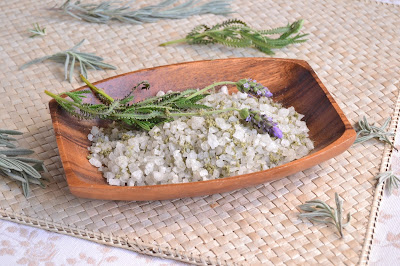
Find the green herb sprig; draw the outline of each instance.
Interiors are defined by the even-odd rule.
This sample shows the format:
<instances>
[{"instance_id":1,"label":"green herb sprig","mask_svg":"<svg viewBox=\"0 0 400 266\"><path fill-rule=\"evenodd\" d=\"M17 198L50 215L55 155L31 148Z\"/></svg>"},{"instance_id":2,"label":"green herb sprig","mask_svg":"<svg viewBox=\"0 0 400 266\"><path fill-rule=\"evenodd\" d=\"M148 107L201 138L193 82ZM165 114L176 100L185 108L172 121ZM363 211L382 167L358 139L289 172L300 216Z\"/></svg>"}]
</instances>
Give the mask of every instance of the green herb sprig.
<instances>
[{"instance_id":1,"label":"green herb sprig","mask_svg":"<svg viewBox=\"0 0 400 266\"><path fill-rule=\"evenodd\" d=\"M75 18L89 22L100 23L107 23L111 20L116 20L129 23L136 24L155 22L161 19L179 19L188 17L193 15L197 15L209 13L223 15L231 13L230 5L230 1L217 0L208 2L202 5L195 5L200 1L195 1L191 0L175 6L176 0L167 0L155 5L146 6L136 10L131 8L129 4L123 5L118 5L119 2L111 1L104 1L99 4L84 4L77 0L74 4L71 0L67 0L58 10Z\"/></svg>"},{"instance_id":2,"label":"green herb sprig","mask_svg":"<svg viewBox=\"0 0 400 266\"><path fill-rule=\"evenodd\" d=\"M387 132L386 129L390 123L392 117L388 117L385 121L381 127L378 127L373 124L370 124L367 120L365 116L358 122L358 128L356 128L357 136L357 137L354 143L355 144L364 142L374 138L378 140L388 144L397 151L397 149L389 138L390 137L394 135L395 134L391 132Z\"/></svg>"},{"instance_id":3,"label":"green herb sprig","mask_svg":"<svg viewBox=\"0 0 400 266\"><path fill-rule=\"evenodd\" d=\"M342 209L343 201L336 192L335 194L336 208L332 208L327 204L319 199L308 201L304 204L300 205L299 208L306 213L299 214L299 217L308 219L315 222L334 225L338 231L341 238L343 237L343 227L349 224L351 217L350 213L347 214L347 219L346 223L343 223L343 218Z\"/></svg>"},{"instance_id":4,"label":"green herb sprig","mask_svg":"<svg viewBox=\"0 0 400 266\"><path fill-rule=\"evenodd\" d=\"M392 193L393 189L398 189L399 187L400 181L399 177L393 174L392 171L388 171L381 173L376 176L375 179L378 179L378 185L385 183L385 191L389 197Z\"/></svg>"},{"instance_id":5,"label":"green herb sprig","mask_svg":"<svg viewBox=\"0 0 400 266\"><path fill-rule=\"evenodd\" d=\"M141 82L132 88L131 92L122 99L114 99L103 90L90 83L86 78L81 75L82 79L101 102L100 104L94 104L84 103L85 94L92 92L88 90L84 90L72 92L67 92L57 95L45 90L45 93L55 99L59 105L72 115L81 119L93 119L97 118L120 122L126 125L143 129L148 131L160 124L171 121L176 117L185 116L203 116L232 111L238 111L241 118L251 125L257 128L261 131L269 134L274 137L282 138L282 132L271 119L256 110L240 109L234 107L222 109L214 109L208 106L197 103L210 94L208 92L218 86L225 85L236 85L239 91L258 91L267 92L265 89L261 90L254 84L250 85L249 80L240 80L237 82L228 81L216 82L200 90L189 89L179 92L174 92L159 96L150 97L136 103L132 103L134 98L133 92L138 89L149 89L150 85L147 81ZM63 95L68 96L71 100L61 97Z\"/></svg>"},{"instance_id":6,"label":"green herb sprig","mask_svg":"<svg viewBox=\"0 0 400 266\"><path fill-rule=\"evenodd\" d=\"M33 34L29 37L32 38L38 36L45 36L46 34L46 28L41 28L38 23L36 23L32 26L34 26L33 29L29 29L29 32Z\"/></svg>"},{"instance_id":7,"label":"green herb sprig","mask_svg":"<svg viewBox=\"0 0 400 266\"><path fill-rule=\"evenodd\" d=\"M116 67L112 65L103 62L104 59L91 53L78 52L78 49L83 43L86 40L84 39L73 47L65 51L59 52L52 55L41 57L28 62L20 67L21 71L22 70L34 64L42 62L46 60L52 60L60 63L64 63L64 72L65 80L69 79L69 82L72 82L73 72L74 74L75 65L78 64L80 68L80 74L87 78L87 70L90 69L96 70L107 69L116 69Z\"/></svg>"},{"instance_id":8,"label":"green herb sprig","mask_svg":"<svg viewBox=\"0 0 400 266\"><path fill-rule=\"evenodd\" d=\"M303 37L307 36L307 34L297 34L300 30L304 22L303 20L299 20L284 27L266 30L256 30L250 27L244 22L237 19L232 19L210 27L204 24L195 27L185 38L167 42L160 44L160 46L165 46L177 43L200 44L213 44L217 43L231 47L253 47L266 54L271 55L275 53L271 49L283 48L290 44L301 43L306 41ZM271 35L280 35L276 39L272 38Z\"/></svg>"},{"instance_id":9,"label":"green herb sprig","mask_svg":"<svg viewBox=\"0 0 400 266\"><path fill-rule=\"evenodd\" d=\"M27 198L29 195L29 183L36 184L44 188L45 187L42 181L43 178L39 172L46 171L42 161L33 158L21 157L22 156L31 154L34 152L31 150L18 148L11 142L17 140L9 135L21 135L22 133L18 131L10 130L6 130L0 129L0 151L0 175L8 177L13 180L21 182L23 191L23 193Z\"/></svg>"}]
</instances>

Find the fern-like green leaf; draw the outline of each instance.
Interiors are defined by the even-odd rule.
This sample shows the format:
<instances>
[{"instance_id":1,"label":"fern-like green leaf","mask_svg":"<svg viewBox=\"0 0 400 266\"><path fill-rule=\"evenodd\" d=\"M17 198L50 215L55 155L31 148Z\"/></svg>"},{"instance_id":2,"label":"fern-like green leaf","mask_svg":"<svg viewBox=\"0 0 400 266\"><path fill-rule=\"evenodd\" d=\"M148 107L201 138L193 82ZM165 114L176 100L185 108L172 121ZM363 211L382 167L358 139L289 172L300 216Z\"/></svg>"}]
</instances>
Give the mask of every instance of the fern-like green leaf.
<instances>
[{"instance_id":1,"label":"fern-like green leaf","mask_svg":"<svg viewBox=\"0 0 400 266\"><path fill-rule=\"evenodd\" d=\"M64 94L71 98L74 102L78 103L82 103L82 99L85 98L85 95L82 95L88 92L91 93L88 91L84 91L80 92L67 92Z\"/></svg>"},{"instance_id":2,"label":"fern-like green leaf","mask_svg":"<svg viewBox=\"0 0 400 266\"><path fill-rule=\"evenodd\" d=\"M186 42L190 44L208 44L217 43L231 47L253 47L267 54L273 54L272 49L281 48L291 44L303 42L307 40L301 39L307 35L297 35L294 37L289 37L299 32L303 25L303 20L299 20L286 26L268 30L261 30L259 31L251 28L243 21L237 19L233 19L209 27L203 24L196 27L186 36L186 38L168 42L161 44L161 46L164 46L176 43ZM277 38L266 37L274 34L279 34L281 35Z\"/></svg>"},{"instance_id":3,"label":"fern-like green leaf","mask_svg":"<svg viewBox=\"0 0 400 266\"><path fill-rule=\"evenodd\" d=\"M184 102L182 102L176 103L175 104L178 108L187 109L208 109L212 107L210 107L205 105L199 104L194 104L188 101Z\"/></svg>"},{"instance_id":4,"label":"fern-like green leaf","mask_svg":"<svg viewBox=\"0 0 400 266\"><path fill-rule=\"evenodd\" d=\"M151 122L138 120L134 119L131 120L134 121L136 125L137 125L143 129L147 131L150 131L153 126L153 124Z\"/></svg>"},{"instance_id":5,"label":"fern-like green leaf","mask_svg":"<svg viewBox=\"0 0 400 266\"><path fill-rule=\"evenodd\" d=\"M134 119L139 120L146 120L157 117L161 116L162 118L164 115L164 113L159 111L153 111L150 113L121 113L123 114L117 113L112 115L113 118Z\"/></svg>"}]
</instances>

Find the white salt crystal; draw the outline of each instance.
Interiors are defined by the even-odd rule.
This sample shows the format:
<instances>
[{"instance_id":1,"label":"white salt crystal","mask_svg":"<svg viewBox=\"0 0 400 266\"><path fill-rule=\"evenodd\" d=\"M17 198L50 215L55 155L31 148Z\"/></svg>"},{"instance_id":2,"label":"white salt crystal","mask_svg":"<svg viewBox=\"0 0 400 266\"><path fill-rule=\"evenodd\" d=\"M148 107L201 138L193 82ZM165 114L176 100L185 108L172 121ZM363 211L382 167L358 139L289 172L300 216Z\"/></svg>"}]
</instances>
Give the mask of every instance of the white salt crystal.
<instances>
[{"instance_id":1,"label":"white salt crystal","mask_svg":"<svg viewBox=\"0 0 400 266\"><path fill-rule=\"evenodd\" d=\"M281 144L283 147L289 147L290 146L290 142L286 139L282 139Z\"/></svg>"},{"instance_id":2,"label":"white salt crystal","mask_svg":"<svg viewBox=\"0 0 400 266\"><path fill-rule=\"evenodd\" d=\"M228 95L228 90L227 86L222 86L220 90L221 92L222 93Z\"/></svg>"},{"instance_id":3,"label":"white salt crystal","mask_svg":"<svg viewBox=\"0 0 400 266\"><path fill-rule=\"evenodd\" d=\"M199 171L199 175L204 178L205 177L208 175L208 171L205 169L203 169Z\"/></svg>"},{"instance_id":4,"label":"white salt crystal","mask_svg":"<svg viewBox=\"0 0 400 266\"><path fill-rule=\"evenodd\" d=\"M101 148L99 147L93 147L91 151L93 153L100 153L101 152Z\"/></svg>"},{"instance_id":5,"label":"white salt crystal","mask_svg":"<svg viewBox=\"0 0 400 266\"><path fill-rule=\"evenodd\" d=\"M117 157L115 161L116 165L117 165L121 168L126 168L128 166L128 162L129 162L127 157L125 156L121 156Z\"/></svg>"},{"instance_id":6,"label":"white salt crystal","mask_svg":"<svg viewBox=\"0 0 400 266\"><path fill-rule=\"evenodd\" d=\"M142 170L139 169L131 173L131 176L132 178L137 180L141 180L143 176L143 174Z\"/></svg>"},{"instance_id":7,"label":"white salt crystal","mask_svg":"<svg viewBox=\"0 0 400 266\"><path fill-rule=\"evenodd\" d=\"M289 115L289 110L285 108L281 108L278 112L278 116L281 117L285 117Z\"/></svg>"},{"instance_id":8,"label":"white salt crystal","mask_svg":"<svg viewBox=\"0 0 400 266\"><path fill-rule=\"evenodd\" d=\"M109 179L107 180L110 185L119 186L121 185L121 181L118 179Z\"/></svg>"},{"instance_id":9,"label":"white salt crystal","mask_svg":"<svg viewBox=\"0 0 400 266\"><path fill-rule=\"evenodd\" d=\"M146 164L145 169L144 171L146 175L147 175L152 172L154 168L154 163L152 162L150 162Z\"/></svg>"},{"instance_id":10,"label":"white salt crystal","mask_svg":"<svg viewBox=\"0 0 400 266\"><path fill-rule=\"evenodd\" d=\"M219 160L216 161L216 166L219 167L223 167L225 165L224 161L219 159Z\"/></svg>"},{"instance_id":11,"label":"white salt crystal","mask_svg":"<svg viewBox=\"0 0 400 266\"><path fill-rule=\"evenodd\" d=\"M115 174L111 172L106 172L105 171L104 176L106 179L111 179L115 178Z\"/></svg>"},{"instance_id":12,"label":"white salt crystal","mask_svg":"<svg viewBox=\"0 0 400 266\"><path fill-rule=\"evenodd\" d=\"M97 126L93 126L91 130L91 134L96 135L100 132L99 128Z\"/></svg>"},{"instance_id":13,"label":"white salt crystal","mask_svg":"<svg viewBox=\"0 0 400 266\"><path fill-rule=\"evenodd\" d=\"M163 91L158 91L156 95L158 97L165 95L165 92Z\"/></svg>"},{"instance_id":14,"label":"white salt crystal","mask_svg":"<svg viewBox=\"0 0 400 266\"><path fill-rule=\"evenodd\" d=\"M153 171L153 176L156 181L162 181L162 180L164 177L165 176L161 173L156 171L154 173Z\"/></svg>"},{"instance_id":15,"label":"white salt crystal","mask_svg":"<svg viewBox=\"0 0 400 266\"><path fill-rule=\"evenodd\" d=\"M191 128L195 130L198 129L202 128L204 125L205 119L202 117L193 116L190 120L189 125L190 123Z\"/></svg>"},{"instance_id":16,"label":"white salt crystal","mask_svg":"<svg viewBox=\"0 0 400 266\"><path fill-rule=\"evenodd\" d=\"M227 123L225 119L221 118L219 118L219 117L215 119L217 125L220 129L225 131L226 130L230 128L231 126L231 124Z\"/></svg>"},{"instance_id":17,"label":"white salt crystal","mask_svg":"<svg viewBox=\"0 0 400 266\"><path fill-rule=\"evenodd\" d=\"M234 132L233 137L239 140L243 140L245 135L245 132L243 128L238 125L235 125L235 130L236 128L235 134Z\"/></svg>"},{"instance_id":18,"label":"white salt crystal","mask_svg":"<svg viewBox=\"0 0 400 266\"><path fill-rule=\"evenodd\" d=\"M92 157L93 158L89 159L89 161L93 166L98 167L102 166L102 165L101 161L96 158Z\"/></svg>"},{"instance_id":19,"label":"white salt crystal","mask_svg":"<svg viewBox=\"0 0 400 266\"><path fill-rule=\"evenodd\" d=\"M213 134L209 134L208 137L207 141L211 148L211 149L215 149L219 144L219 142L217 136Z\"/></svg>"}]
</instances>

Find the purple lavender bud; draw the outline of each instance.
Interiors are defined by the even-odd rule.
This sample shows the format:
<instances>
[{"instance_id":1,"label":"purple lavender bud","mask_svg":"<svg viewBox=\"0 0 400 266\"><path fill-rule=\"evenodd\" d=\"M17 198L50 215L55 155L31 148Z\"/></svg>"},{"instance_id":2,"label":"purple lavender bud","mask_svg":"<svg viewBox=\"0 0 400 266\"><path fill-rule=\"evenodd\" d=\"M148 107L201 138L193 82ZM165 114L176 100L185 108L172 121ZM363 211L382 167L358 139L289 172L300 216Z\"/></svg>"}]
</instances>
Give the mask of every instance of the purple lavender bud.
<instances>
[{"instance_id":1,"label":"purple lavender bud","mask_svg":"<svg viewBox=\"0 0 400 266\"><path fill-rule=\"evenodd\" d=\"M251 116L250 115L244 120L247 122L251 122Z\"/></svg>"},{"instance_id":2,"label":"purple lavender bud","mask_svg":"<svg viewBox=\"0 0 400 266\"><path fill-rule=\"evenodd\" d=\"M265 97L269 97L268 98L273 96L273 95L270 91L266 91L265 93Z\"/></svg>"},{"instance_id":3,"label":"purple lavender bud","mask_svg":"<svg viewBox=\"0 0 400 266\"><path fill-rule=\"evenodd\" d=\"M280 139L283 137L283 133L282 132L277 126L273 126L272 129L272 134L276 137Z\"/></svg>"},{"instance_id":4,"label":"purple lavender bud","mask_svg":"<svg viewBox=\"0 0 400 266\"><path fill-rule=\"evenodd\" d=\"M239 80L236 84L238 90L243 93L254 96L255 97L272 97L272 93L270 92L268 88L259 83L258 84L256 80L248 79L241 79L243 80Z\"/></svg>"}]
</instances>

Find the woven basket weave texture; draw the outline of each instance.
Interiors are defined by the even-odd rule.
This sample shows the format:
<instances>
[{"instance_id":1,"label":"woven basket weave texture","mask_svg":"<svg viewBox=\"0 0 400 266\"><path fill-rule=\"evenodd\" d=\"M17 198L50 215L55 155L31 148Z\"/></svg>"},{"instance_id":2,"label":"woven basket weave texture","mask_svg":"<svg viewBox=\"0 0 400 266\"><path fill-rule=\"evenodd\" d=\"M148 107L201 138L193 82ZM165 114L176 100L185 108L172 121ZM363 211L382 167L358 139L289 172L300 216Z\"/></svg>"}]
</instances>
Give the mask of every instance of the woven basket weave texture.
<instances>
[{"instance_id":1,"label":"woven basket weave texture","mask_svg":"<svg viewBox=\"0 0 400 266\"><path fill-rule=\"evenodd\" d=\"M56 224L60 232L85 238L82 234L102 236L91 240L111 245L123 247L158 256L171 257L190 262L233 263L314 264L353 264L358 263L367 229L375 182L373 178L380 170L384 146L375 142L368 142L352 147L342 154L310 169L274 182L232 192L201 197L151 202L126 202L104 201L75 198L68 190L57 148L47 103L50 99L44 93L45 89L55 92L70 90L81 86L77 76L71 84L63 80L63 65L53 62L45 62L20 71L18 67L32 59L68 49L85 38L81 51L95 53L119 68L115 70L89 72L89 79L93 81L144 68L188 61L237 57L257 57L265 55L253 49L235 49L219 45L207 46L192 46L184 44L165 47L157 46L162 42L181 38L196 25L204 23L211 25L226 20L224 16L204 15L178 20L162 20L152 24L132 25L113 22L107 25L92 24L77 20L48 9L56 4L52 1L0 1L0 60L2 64L0 75L0 128L16 129L25 132L18 145L35 150L38 158L44 160L51 176L47 189L34 187L30 197L25 199L18 185L0 176L0 212L5 220L16 214L24 216L39 222L43 228L53 228ZM256 1L235 0L231 5L235 13L228 17L242 19L254 28L263 29L281 26L300 18L306 20L302 32L310 34L306 43L291 46L276 52L275 57L303 59L309 62L351 122L355 123L364 115L379 123L392 114L399 89L395 86L400 74L399 19L399 6L382 5L371 2L334 0L276 1L272 0ZM352 213L352 222L346 229L344 239L339 239L333 228L299 220L296 207L308 200L318 198L332 204L335 191L345 200L344 209ZM27 30L36 22L47 29L47 37L30 39ZM79 234L70 228L80 229ZM147 2L137 1L140 6Z\"/></svg>"}]
</instances>

